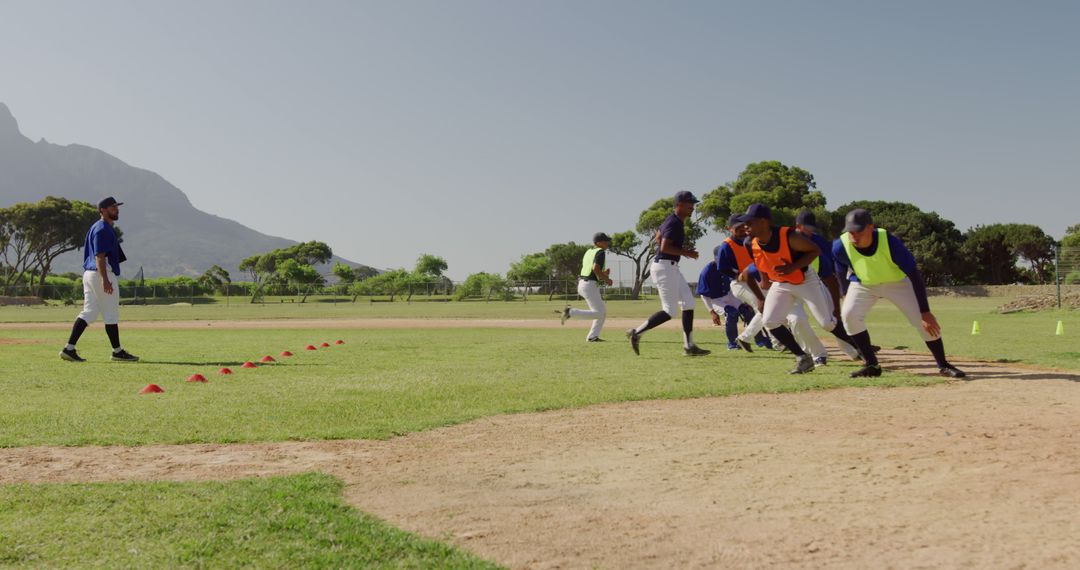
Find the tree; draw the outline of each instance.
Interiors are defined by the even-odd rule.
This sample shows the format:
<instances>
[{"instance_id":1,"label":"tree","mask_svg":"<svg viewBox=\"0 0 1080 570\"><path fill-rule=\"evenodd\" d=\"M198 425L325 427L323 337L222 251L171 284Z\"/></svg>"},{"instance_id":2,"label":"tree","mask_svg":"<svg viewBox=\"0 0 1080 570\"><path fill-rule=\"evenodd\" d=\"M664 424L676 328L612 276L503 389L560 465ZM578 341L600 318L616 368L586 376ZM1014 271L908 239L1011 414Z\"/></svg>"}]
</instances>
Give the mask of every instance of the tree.
<instances>
[{"instance_id":1,"label":"tree","mask_svg":"<svg viewBox=\"0 0 1080 570\"><path fill-rule=\"evenodd\" d=\"M506 277L509 281L526 282L535 282L549 280L553 274L553 267L550 257L545 253L534 253L532 254L524 255L518 262L512 263Z\"/></svg>"},{"instance_id":2,"label":"tree","mask_svg":"<svg viewBox=\"0 0 1080 570\"><path fill-rule=\"evenodd\" d=\"M489 298L494 295L507 301L512 296L507 281L497 274L491 274L484 272L480 272L469 275L461 286L457 288L454 294L454 300L461 301L474 294Z\"/></svg>"},{"instance_id":3,"label":"tree","mask_svg":"<svg viewBox=\"0 0 1080 570\"><path fill-rule=\"evenodd\" d=\"M357 280L357 279L352 267L340 262L336 262L333 266L331 271L333 275L337 276L340 282L347 285L352 283Z\"/></svg>"},{"instance_id":4,"label":"tree","mask_svg":"<svg viewBox=\"0 0 1080 570\"><path fill-rule=\"evenodd\" d=\"M325 278L311 265L302 263L296 259L292 258L283 260L277 267L276 273L281 282L291 285L303 286L303 293L301 303L304 303L313 286L320 286L325 284Z\"/></svg>"},{"instance_id":5,"label":"tree","mask_svg":"<svg viewBox=\"0 0 1080 570\"><path fill-rule=\"evenodd\" d=\"M1006 224L1005 229L1005 242L1012 252L1028 264L1030 273L1041 284L1045 283L1047 276L1053 272L1053 268L1055 241L1039 227L1031 224Z\"/></svg>"},{"instance_id":6,"label":"tree","mask_svg":"<svg viewBox=\"0 0 1080 570\"><path fill-rule=\"evenodd\" d=\"M612 235L612 243L609 250L612 254L630 259L634 264L634 283L630 298L637 299L644 284L650 273L648 260L655 252L657 245L657 233L662 222L674 209L674 198L664 198L658 200L640 214L638 222L633 231L620 232ZM693 248L696 241L706 234L706 229L699 219L692 216L683 222L686 239L683 245L687 248Z\"/></svg>"},{"instance_id":7,"label":"tree","mask_svg":"<svg viewBox=\"0 0 1080 570\"><path fill-rule=\"evenodd\" d=\"M421 254L417 260L414 272L419 275L429 279L436 279L442 276L444 271L448 270L448 264L444 259L438 256L430 254Z\"/></svg>"},{"instance_id":8,"label":"tree","mask_svg":"<svg viewBox=\"0 0 1080 570\"><path fill-rule=\"evenodd\" d=\"M552 269L552 277L558 280L575 280L580 271L583 256L590 246L576 243L572 241L567 243L550 245L544 252L550 261Z\"/></svg>"},{"instance_id":9,"label":"tree","mask_svg":"<svg viewBox=\"0 0 1080 570\"><path fill-rule=\"evenodd\" d=\"M13 270L6 277L5 288L9 288L18 283L25 273L33 272L37 277L36 293L40 294L43 290L46 278L56 257L65 253L79 249L83 246L87 229L99 218L100 214L94 206L86 202L50 196L36 203L18 203L0 212L0 244L4 261Z\"/></svg>"},{"instance_id":10,"label":"tree","mask_svg":"<svg viewBox=\"0 0 1080 570\"><path fill-rule=\"evenodd\" d=\"M209 292L217 290L223 294L228 296L228 287L231 283L231 277L228 271L215 264L210 268L201 276L196 281L201 288Z\"/></svg>"},{"instance_id":11,"label":"tree","mask_svg":"<svg viewBox=\"0 0 1080 570\"><path fill-rule=\"evenodd\" d=\"M964 241L961 250L969 268L968 281L978 284L997 285L1015 283L1021 278L1017 266L1017 256L1008 245L1006 226L1002 224L993 224L986 226L976 226L964 234Z\"/></svg>"},{"instance_id":12,"label":"tree","mask_svg":"<svg viewBox=\"0 0 1080 570\"><path fill-rule=\"evenodd\" d=\"M354 295L354 301L358 295L389 295L392 302L397 295L408 288L415 280L415 274L404 269L395 269L386 271L353 284L349 291Z\"/></svg>"},{"instance_id":13,"label":"tree","mask_svg":"<svg viewBox=\"0 0 1080 570\"><path fill-rule=\"evenodd\" d=\"M924 212L914 205L903 202L857 201L840 206L832 217L832 235L839 236L842 231L845 215L855 208L864 208L871 211L876 227L885 229L902 240L914 256L927 285L948 285L969 280L970 268L963 260L960 253L963 242L963 237L952 221L943 218L934 212Z\"/></svg>"},{"instance_id":14,"label":"tree","mask_svg":"<svg viewBox=\"0 0 1080 570\"><path fill-rule=\"evenodd\" d=\"M713 227L720 231L726 231L726 221L731 214L744 212L752 203L761 203L771 208L775 223L782 225L792 225L798 211L804 208L814 211L821 226L827 227L831 217L826 209L826 198L816 187L816 182L812 174L798 166L787 166L778 161L762 161L747 165L734 182L720 186L702 196L702 203L698 206L699 221L711 220Z\"/></svg>"},{"instance_id":15,"label":"tree","mask_svg":"<svg viewBox=\"0 0 1080 570\"><path fill-rule=\"evenodd\" d=\"M329 261L333 256L331 248L323 242L310 241L248 257L241 261L239 268L249 272L255 285L252 296L253 304L261 296L264 286L271 283L285 283L289 282L302 283L296 279L309 280L302 284L324 283L311 274L318 275L312 266L311 272L299 266L311 266ZM279 271L279 266L289 260L295 261L296 265L289 265L284 272Z\"/></svg>"}]
</instances>

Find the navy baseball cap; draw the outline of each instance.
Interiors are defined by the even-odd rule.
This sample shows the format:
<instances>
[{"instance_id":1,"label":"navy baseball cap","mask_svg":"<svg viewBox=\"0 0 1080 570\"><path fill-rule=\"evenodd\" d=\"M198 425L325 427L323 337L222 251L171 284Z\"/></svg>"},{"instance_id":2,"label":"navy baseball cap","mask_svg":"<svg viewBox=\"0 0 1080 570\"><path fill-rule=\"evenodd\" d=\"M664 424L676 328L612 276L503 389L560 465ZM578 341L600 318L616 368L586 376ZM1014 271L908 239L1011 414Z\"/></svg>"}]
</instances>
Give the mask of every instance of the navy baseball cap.
<instances>
[{"instance_id":1,"label":"navy baseball cap","mask_svg":"<svg viewBox=\"0 0 1080 570\"><path fill-rule=\"evenodd\" d=\"M698 203L701 201L696 197L694 196L692 192L688 191L678 191L674 196L674 200L675 204L686 202Z\"/></svg>"},{"instance_id":2,"label":"navy baseball cap","mask_svg":"<svg viewBox=\"0 0 1080 570\"><path fill-rule=\"evenodd\" d=\"M599 232L593 235L593 243L607 242L611 242L612 240L605 232Z\"/></svg>"},{"instance_id":3,"label":"navy baseball cap","mask_svg":"<svg viewBox=\"0 0 1080 570\"><path fill-rule=\"evenodd\" d=\"M816 215L811 211L803 208L797 215L795 221L796 225L801 225L813 228L817 227Z\"/></svg>"},{"instance_id":4,"label":"navy baseball cap","mask_svg":"<svg viewBox=\"0 0 1080 570\"><path fill-rule=\"evenodd\" d=\"M741 223L746 223L752 220L761 218L771 220L771 211L765 204L756 203L751 205L743 215L738 216L737 220Z\"/></svg>"},{"instance_id":5,"label":"navy baseball cap","mask_svg":"<svg viewBox=\"0 0 1080 570\"><path fill-rule=\"evenodd\" d=\"M859 208L851 211L845 216L844 232L859 232L864 230L866 226L874 223L869 210Z\"/></svg>"},{"instance_id":6,"label":"navy baseball cap","mask_svg":"<svg viewBox=\"0 0 1080 570\"><path fill-rule=\"evenodd\" d=\"M98 208L101 209L107 208L114 205L118 206L124 204L121 202L117 202L115 198L110 196L102 200L98 204Z\"/></svg>"},{"instance_id":7,"label":"navy baseball cap","mask_svg":"<svg viewBox=\"0 0 1080 570\"><path fill-rule=\"evenodd\" d=\"M744 222L740 220L741 215L737 214L733 214L728 218L726 227L731 228L743 224Z\"/></svg>"}]
</instances>

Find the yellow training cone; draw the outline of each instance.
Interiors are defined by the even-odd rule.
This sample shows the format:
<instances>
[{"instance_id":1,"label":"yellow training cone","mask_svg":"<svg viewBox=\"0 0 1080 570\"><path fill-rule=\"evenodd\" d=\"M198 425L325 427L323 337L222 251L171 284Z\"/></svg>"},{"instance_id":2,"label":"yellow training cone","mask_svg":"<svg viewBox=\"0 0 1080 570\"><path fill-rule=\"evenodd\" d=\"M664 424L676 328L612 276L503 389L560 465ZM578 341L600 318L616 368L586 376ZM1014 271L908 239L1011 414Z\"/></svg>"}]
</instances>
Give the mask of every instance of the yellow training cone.
<instances>
[{"instance_id":1,"label":"yellow training cone","mask_svg":"<svg viewBox=\"0 0 1080 570\"><path fill-rule=\"evenodd\" d=\"M978 321L974 321L973 323L971 335L979 335L981 331Z\"/></svg>"},{"instance_id":2,"label":"yellow training cone","mask_svg":"<svg viewBox=\"0 0 1080 570\"><path fill-rule=\"evenodd\" d=\"M1056 331L1056 335L1059 336L1064 336L1064 329L1063 322L1059 320L1057 323Z\"/></svg>"}]
</instances>

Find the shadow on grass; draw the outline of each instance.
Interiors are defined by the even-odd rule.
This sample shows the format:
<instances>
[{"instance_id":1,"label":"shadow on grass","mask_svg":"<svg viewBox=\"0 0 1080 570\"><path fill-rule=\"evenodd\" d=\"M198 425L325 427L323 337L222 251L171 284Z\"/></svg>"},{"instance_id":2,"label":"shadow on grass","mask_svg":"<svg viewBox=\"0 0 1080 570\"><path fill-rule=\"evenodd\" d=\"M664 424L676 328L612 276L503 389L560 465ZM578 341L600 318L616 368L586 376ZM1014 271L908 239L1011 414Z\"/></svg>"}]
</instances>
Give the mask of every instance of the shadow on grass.
<instances>
[{"instance_id":1,"label":"shadow on grass","mask_svg":"<svg viewBox=\"0 0 1080 570\"><path fill-rule=\"evenodd\" d=\"M1080 382L1080 374L1039 370L1024 370L1000 368L996 366L970 362L962 362L957 365L967 373L966 381L998 379L1025 380L1062 380L1076 382ZM901 370L924 374L937 371L936 363L920 364L914 364L906 362L901 365Z\"/></svg>"}]
</instances>

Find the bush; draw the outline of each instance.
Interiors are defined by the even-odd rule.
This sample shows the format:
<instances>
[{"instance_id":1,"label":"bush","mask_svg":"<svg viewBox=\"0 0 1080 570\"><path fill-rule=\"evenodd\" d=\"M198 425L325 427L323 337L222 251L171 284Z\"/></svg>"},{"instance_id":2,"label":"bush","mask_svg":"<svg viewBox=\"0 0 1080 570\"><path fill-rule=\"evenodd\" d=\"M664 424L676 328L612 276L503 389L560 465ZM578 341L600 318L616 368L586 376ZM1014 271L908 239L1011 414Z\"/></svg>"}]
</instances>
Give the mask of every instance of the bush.
<instances>
[{"instance_id":1,"label":"bush","mask_svg":"<svg viewBox=\"0 0 1080 570\"><path fill-rule=\"evenodd\" d=\"M453 297L454 301L462 301L469 297L496 298L502 300L510 300L514 296L507 281L497 274L491 274L482 272L469 275L464 282L455 291Z\"/></svg>"}]
</instances>

